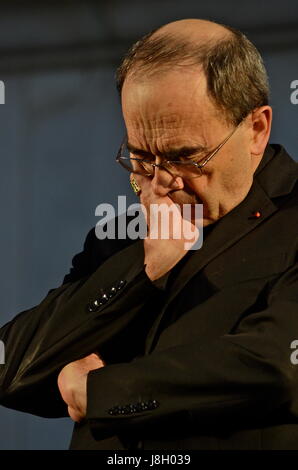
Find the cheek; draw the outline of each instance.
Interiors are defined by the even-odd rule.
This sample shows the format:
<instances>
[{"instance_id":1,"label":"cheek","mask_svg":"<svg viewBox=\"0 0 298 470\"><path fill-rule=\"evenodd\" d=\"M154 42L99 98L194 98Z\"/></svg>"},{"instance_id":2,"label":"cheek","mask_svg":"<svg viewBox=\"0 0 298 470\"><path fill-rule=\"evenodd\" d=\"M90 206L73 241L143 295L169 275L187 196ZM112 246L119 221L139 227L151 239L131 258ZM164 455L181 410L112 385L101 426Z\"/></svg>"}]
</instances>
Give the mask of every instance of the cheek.
<instances>
[{"instance_id":1,"label":"cheek","mask_svg":"<svg viewBox=\"0 0 298 470\"><path fill-rule=\"evenodd\" d=\"M185 184L185 191L189 192L191 194L196 195L201 199L205 199L208 194L210 195L215 189L216 184L216 180L213 177L212 173L207 173L197 178L192 180L188 180L187 184Z\"/></svg>"},{"instance_id":2,"label":"cheek","mask_svg":"<svg viewBox=\"0 0 298 470\"><path fill-rule=\"evenodd\" d=\"M228 191L238 190L240 188L250 179L250 169L248 163L248 159L244 158L239 155L228 160L226 165L218 172L218 181L221 187L222 188Z\"/></svg>"}]
</instances>

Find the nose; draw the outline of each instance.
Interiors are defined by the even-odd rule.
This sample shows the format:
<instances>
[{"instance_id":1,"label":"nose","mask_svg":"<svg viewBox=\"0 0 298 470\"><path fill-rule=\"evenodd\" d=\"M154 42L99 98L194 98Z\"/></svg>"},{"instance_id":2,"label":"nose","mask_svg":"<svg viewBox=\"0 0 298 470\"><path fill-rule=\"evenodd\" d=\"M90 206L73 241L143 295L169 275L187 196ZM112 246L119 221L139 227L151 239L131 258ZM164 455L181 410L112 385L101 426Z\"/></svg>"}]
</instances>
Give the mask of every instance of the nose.
<instances>
[{"instance_id":1,"label":"nose","mask_svg":"<svg viewBox=\"0 0 298 470\"><path fill-rule=\"evenodd\" d=\"M164 169L159 167L155 167L154 176L151 181L151 185L154 193L160 197L165 196L170 192L174 190L180 190L184 188L183 179L179 176L173 175ZM158 163L160 162L155 162Z\"/></svg>"}]
</instances>

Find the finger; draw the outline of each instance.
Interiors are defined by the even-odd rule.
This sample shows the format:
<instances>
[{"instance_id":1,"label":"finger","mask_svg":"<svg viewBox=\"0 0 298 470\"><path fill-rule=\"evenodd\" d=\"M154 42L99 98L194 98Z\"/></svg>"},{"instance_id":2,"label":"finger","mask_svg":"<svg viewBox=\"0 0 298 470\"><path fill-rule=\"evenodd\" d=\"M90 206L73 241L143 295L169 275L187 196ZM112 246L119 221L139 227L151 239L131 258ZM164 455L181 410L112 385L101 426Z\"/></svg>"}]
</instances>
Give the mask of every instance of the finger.
<instances>
[{"instance_id":1,"label":"finger","mask_svg":"<svg viewBox=\"0 0 298 470\"><path fill-rule=\"evenodd\" d=\"M77 366L79 367L86 372L90 370L96 369L104 366L104 363L97 354L93 353L91 353L91 354L73 363L75 367Z\"/></svg>"},{"instance_id":2,"label":"finger","mask_svg":"<svg viewBox=\"0 0 298 470\"><path fill-rule=\"evenodd\" d=\"M70 406L68 406L68 413L71 419L75 422L80 422L83 418L83 417L79 411Z\"/></svg>"},{"instance_id":3,"label":"finger","mask_svg":"<svg viewBox=\"0 0 298 470\"><path fill-rule=\"evenodd\" d=\"M97 353L92 353L91 356L93 356L93 360L94 359L101 362L105 367L106 363L101 356Z\"/></svg>"}]
</instances>

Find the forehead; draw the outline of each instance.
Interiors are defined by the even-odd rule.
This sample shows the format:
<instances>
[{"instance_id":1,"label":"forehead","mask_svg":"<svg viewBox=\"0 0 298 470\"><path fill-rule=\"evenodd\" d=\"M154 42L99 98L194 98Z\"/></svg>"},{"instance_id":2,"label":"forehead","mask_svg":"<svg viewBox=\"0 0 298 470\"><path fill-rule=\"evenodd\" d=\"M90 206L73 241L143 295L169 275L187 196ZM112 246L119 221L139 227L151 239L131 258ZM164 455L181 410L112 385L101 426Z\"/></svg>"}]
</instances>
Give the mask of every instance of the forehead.
<instances>
[{"instance_id":1,"label":"forehead","mask_svg":"<svg viewBox=\"0 0 298 470\"><path fill-rule=\"evenodd\" d=\"M160 76L155 75L149 78L129 78L124 83L122 94L122 104L123 114L127 129L128 135L146 135L148 139L161 138L165 139L171 138L180 133L190 134L202 131L206 126L210 126L213 120L218 118L218 111L208 96L206 78L198 67L194 70L169 72Z\"/></svg>"}]
</instances>

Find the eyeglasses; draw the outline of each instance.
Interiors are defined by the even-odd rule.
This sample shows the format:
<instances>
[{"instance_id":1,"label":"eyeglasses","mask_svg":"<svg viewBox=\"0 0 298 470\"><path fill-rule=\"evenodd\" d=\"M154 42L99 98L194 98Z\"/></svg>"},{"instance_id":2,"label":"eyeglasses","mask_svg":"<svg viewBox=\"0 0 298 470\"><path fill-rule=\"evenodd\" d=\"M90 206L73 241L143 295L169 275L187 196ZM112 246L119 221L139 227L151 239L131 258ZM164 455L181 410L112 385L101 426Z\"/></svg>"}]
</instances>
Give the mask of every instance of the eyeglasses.
<instances>
[{"instance_id":1,"label":"eyeglasses","mask_svg":"<svg viewBox=\"0 0 298 470\"><path fill-rule=\"evenodd\" d=\"M172 160L165 160L162 164L158 164L147 159L143 159L132 157L130 152L127 147L127 135L124 139L117 154L116 161L122 165L127 170L132 173L150 177L154 177L155 168L161 168L165 170L173 176L179 176L186 179L198 177L204 174L202 170L205 166L216 154L232 136L240 125L242 120L225 139L212 151L204 158L203 162L196 162L191 160L185 161L180 160L176 161ZM184 157L185 159L190 157Z\"/></svg>"}]
</instances>

